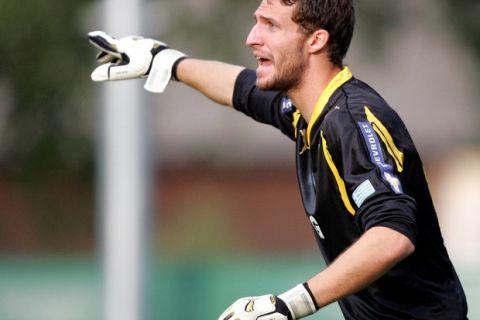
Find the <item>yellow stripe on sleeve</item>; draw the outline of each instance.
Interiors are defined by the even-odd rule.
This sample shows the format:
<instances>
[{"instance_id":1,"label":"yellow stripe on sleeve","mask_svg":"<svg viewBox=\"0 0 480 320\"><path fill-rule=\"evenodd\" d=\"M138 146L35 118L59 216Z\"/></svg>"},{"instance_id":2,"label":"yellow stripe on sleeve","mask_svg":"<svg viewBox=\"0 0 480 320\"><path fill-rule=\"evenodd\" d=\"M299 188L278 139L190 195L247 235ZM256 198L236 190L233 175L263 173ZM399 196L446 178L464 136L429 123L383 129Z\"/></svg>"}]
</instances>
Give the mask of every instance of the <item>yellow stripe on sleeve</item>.
<instances>
[{"instance_id":1,"label":"yellow stripe on sleeve","mask_svg":"<svg viewBox=\"0 0 480 320\"><path fill-rule=\"evenodd\" d=\"M342 178L339 173L337 168L328 149L327 143L325 139L322 131L321 130L322 145L324 156L326 160L328 165L334 176L338 187L340 192L341 198L346 208L350 214L355 215L355 211L352 205L348 196L344 180Z\"/></svg>"},{"instance_id":2,"label":"yellow stripe on sleeve","mask_svg":"<svg viewBox=\"0 0 480 320\"><path fill-rule=\"evenodd\" d=\"M366 105L365 107L365 111L367 119L372 125L374 129L384 143L388 152L392 157L395 161L398 173L403 171L404 155L397 147L394 142L392 137L386 127L382 123L371 111Z\"/></svg>"}]
</instances>

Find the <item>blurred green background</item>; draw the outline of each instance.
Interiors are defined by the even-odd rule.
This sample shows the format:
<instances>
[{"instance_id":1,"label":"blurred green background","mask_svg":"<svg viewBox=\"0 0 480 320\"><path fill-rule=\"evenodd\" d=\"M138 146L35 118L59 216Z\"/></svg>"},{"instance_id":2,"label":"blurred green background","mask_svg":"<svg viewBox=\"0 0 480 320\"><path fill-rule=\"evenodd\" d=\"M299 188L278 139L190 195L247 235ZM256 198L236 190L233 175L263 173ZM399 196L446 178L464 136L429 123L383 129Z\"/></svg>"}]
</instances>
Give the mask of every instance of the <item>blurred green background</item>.
<instances>
[{"instance_id":1,"label":"blurred green background","mask_svg":"<svg viewBox=\"0 0 480 320\"><path fill-rule=\"evenodd\" d=\"M86 33L101 26L100 3L95 1L34 0L0 1L0 320L94 319L99 317L101 288L96 172L98 86L90 81L90 73L95 64L95 51L87 42ZM234 300L242 296L281 292L304 280L324 267L301 206L294 170L293 144L276 131L257 124L230 110L216 106L205 98L174 82L164 95L148 95L154 121L151 129L155 184L155 209L153 215L152 263L149 301L151 318L214 319ZM467 292L471 319L480 319L480 308L473 303L480 298L480 238L477 231L480 226L480 189L479 108L480 62L480 3L474 0L400 1L358 0L358 24L351 50L346 60L356 76L374 86L403 117L423 157L447 245ZM243 41L253 23L252 14L258 4L257 0L167 0L144 2L145 35L160 39L194 56L221 60L253 67L255 62ZM338 308L332 305L311 318L340 319Z\"/></svg>"}]
</instances>

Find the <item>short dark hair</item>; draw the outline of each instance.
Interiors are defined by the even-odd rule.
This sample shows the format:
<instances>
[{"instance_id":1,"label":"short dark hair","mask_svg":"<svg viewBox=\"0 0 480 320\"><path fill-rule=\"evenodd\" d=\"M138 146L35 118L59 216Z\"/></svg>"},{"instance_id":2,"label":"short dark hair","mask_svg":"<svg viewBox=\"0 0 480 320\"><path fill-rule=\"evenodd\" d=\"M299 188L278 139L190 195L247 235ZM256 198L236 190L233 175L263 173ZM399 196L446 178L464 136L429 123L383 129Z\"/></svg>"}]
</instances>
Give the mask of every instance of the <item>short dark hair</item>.
<instances>
[{"instance_id":1,"label":"short dark hair","mask_svg":"<svg viewBox=\"0 0 480 320\"><path fill-rule=\"evenodd\" d=\"M310 34L316 30L323 29L327 31L330 35L327 47L328 52L331 62L339 67L343 66L343 60L346 55L352 39L355 22L355 13L353 0L281 0L281 4L289 6L297 4L291 19L300 26L306 34Z\"/></svg>"}]
</instances>

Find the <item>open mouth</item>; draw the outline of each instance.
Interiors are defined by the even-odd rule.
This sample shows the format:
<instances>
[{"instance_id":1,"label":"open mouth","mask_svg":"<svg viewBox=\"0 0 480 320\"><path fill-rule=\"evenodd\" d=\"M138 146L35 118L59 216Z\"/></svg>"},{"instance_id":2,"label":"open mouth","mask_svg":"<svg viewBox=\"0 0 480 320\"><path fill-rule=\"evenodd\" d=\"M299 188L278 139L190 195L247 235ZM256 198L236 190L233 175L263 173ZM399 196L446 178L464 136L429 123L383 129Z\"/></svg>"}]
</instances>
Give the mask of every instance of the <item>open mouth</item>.
<instances>
[{"instance_id":1,"label":"open mouth","mask_svg":"<svg viewBox=\"0 0 480 320\"><path fill-rule=\"evenodd\" d=\"M267 67L272 65L272 60L266 58L258 57L257 56L258 65L261 67Z\"/></svg>"}]
</instances>

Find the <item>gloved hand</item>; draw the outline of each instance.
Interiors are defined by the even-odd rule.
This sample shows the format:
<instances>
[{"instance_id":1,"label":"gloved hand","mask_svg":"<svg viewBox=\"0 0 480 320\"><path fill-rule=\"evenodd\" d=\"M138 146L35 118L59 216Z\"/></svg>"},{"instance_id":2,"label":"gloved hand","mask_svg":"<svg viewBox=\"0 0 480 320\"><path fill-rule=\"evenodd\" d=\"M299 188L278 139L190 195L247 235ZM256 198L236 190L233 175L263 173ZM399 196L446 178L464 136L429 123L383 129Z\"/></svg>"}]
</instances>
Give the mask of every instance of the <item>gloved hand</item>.
<instances>
[{"instance_id":1,"label":"gloved hand","mask_svg":"<svg viewBox=\"0 0 480 320\"><path fill-rule=\"evenodd\" d=\"M163 92L171 79L177 63L187 56L183 52L171 49L164 43L157 40L135 36L129 36L118 39L114 38L102 31L93 31L88 34L89 40L93 45L100 49L100 53L97 56L97 60L101 65L94 70L91 75L92 80L96 81L121 80L147 77L145 89L152 92Z\"/></svg>"},{"instance_id":2,"label":"gloved hand","mask_svg":"<svg viewBox=\"0 0 480 320\"><path fill-rule=\"evenodd\" d=\"M239 299L223 312L220 316L218 320L294 320L302 318L312 314L319 309L308 288L308 284L304 284L300 284L288 291L278 296L270 295L266 295L255 297L248 297Z\"/></svg>"},{"instance_id":3,"label":"gloved hand","mask_svg":"<svg viewBox=\"0 0 480 320\"><path fill-rule=\"evenodd\" d=\"M284 301L273 295L265 295L257 297L247 297L239 299L223 312L220 316L218 320L289 320L293 319Z\"/></svg>"}]
</instances>

